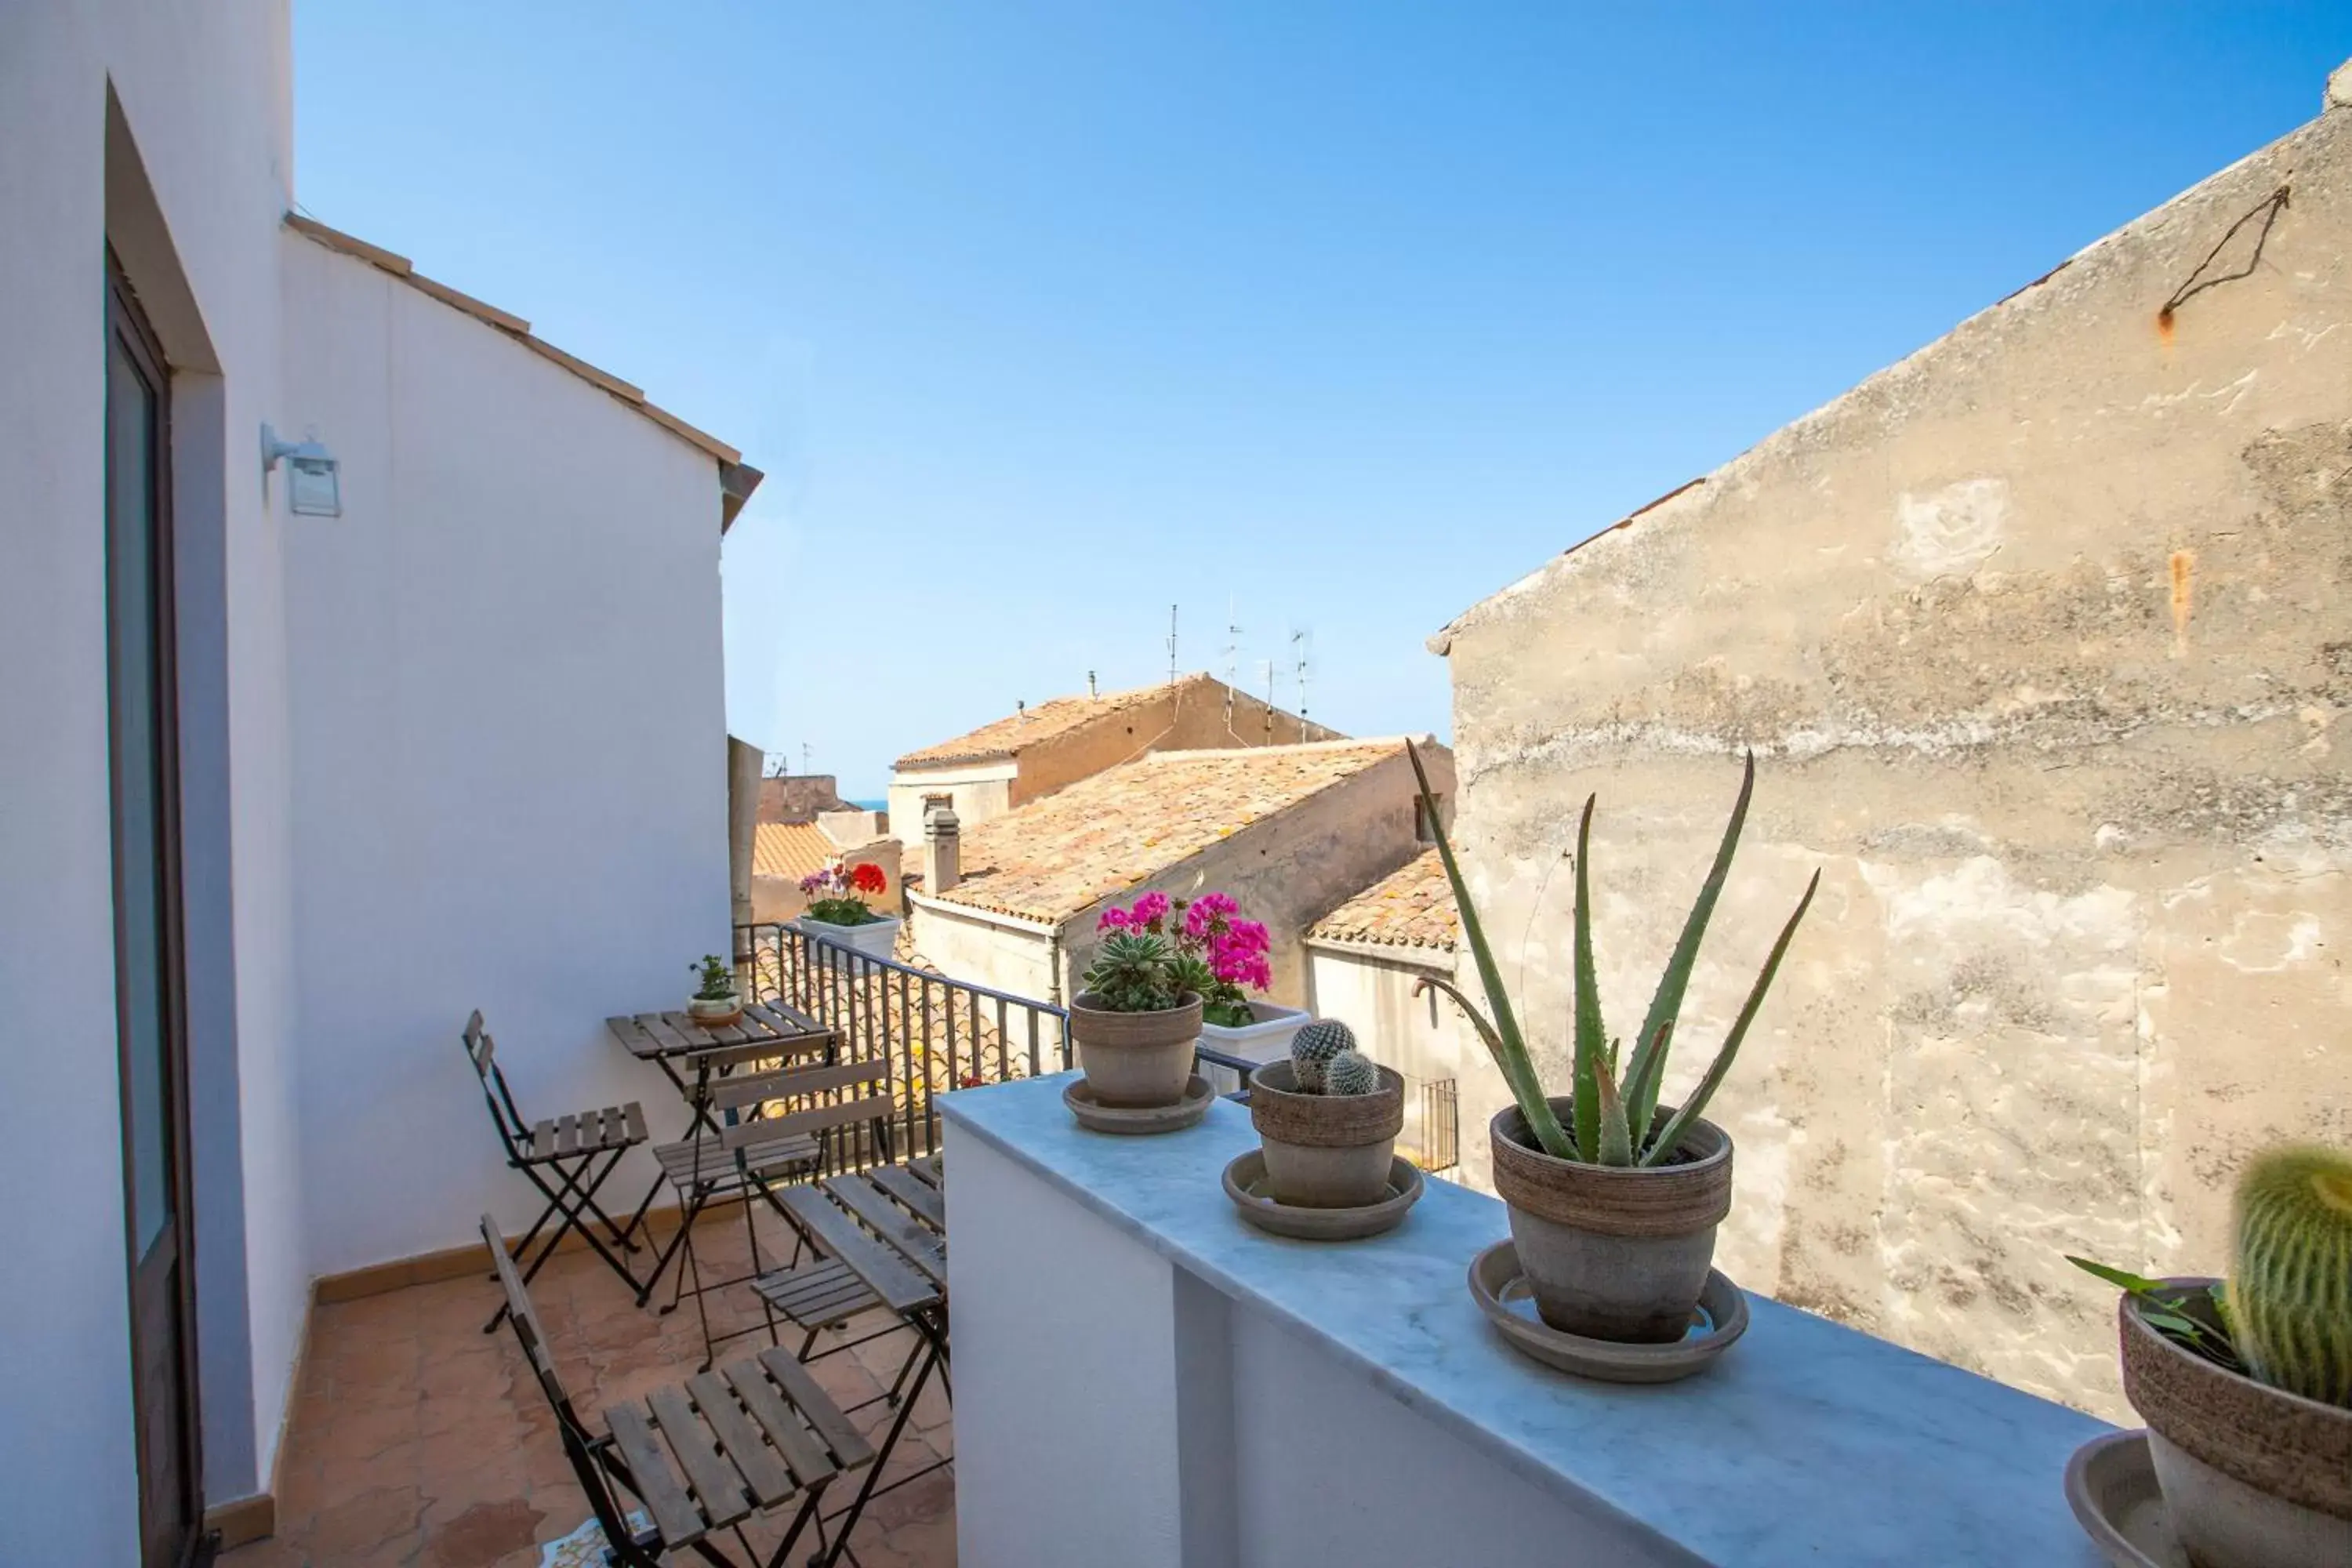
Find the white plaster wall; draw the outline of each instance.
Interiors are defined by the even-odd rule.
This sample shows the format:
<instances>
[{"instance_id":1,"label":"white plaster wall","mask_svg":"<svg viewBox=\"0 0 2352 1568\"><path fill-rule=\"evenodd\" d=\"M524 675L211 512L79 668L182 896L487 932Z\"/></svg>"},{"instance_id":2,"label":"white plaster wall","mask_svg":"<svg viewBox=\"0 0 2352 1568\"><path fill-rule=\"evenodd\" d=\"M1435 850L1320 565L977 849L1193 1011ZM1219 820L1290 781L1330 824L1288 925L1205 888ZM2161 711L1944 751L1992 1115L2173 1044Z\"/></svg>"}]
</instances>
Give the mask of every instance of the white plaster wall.
<instances>
[{"instance_id":1,"label":"white plaster wall","mask_svg":"<svg viewBox=\"0 0 2352 1568\"><path fill-rule=\"evenodd\" d=\"M1487 1122L1508 1097L1499 1074L1451 1002L1433 990L1413 996L1415 982L1426 974L1454 983L1475 998L1483 995L1473 972L1456 978L1456 953L1355 943L1344 947L1317 942L1307 945L1308 1005L1318 1016L1348 1022L1367 1054L1422 1084L1453 1079L1456 1087L1456 1164L1444 1173L1484 1192L1492 1192L1491 1162L1485 1134ZM1424 1098L1409 1085L1402 1144L1427 1152L1434 1130L1424 1124Z\"/></svg>"},{"instance_id":2,"label":"white plaster wall","mask_svg":"<svg viewBox=\"0 0 2352 1568\"><path fill-rule=\"evenodd\" d=\"M243 963L226 1007L244 1061L227 1104L243 1110L222 1156L264 1222L197 1259L200 1292L225 1279L251 1299L253 1326L226 1314L201 1323L204 1366L257 1370L205 1390L215 1495L237 1495L266 1468L300 1303L299 1263L269 1240L266 1215L291 1192L272 1183L286 940L283 843L268 827L283 790L284 712L276 702L275 536L248 454L276 393L275 225L287 194L286 15L282 4L158 7L119 0L0 6L0 1101L12 1109L0 1146L0 1183L16 1194L0 1235L19 1286L0 1294L10 1394L0 1406L0 1563L112 1563L131 1560L135 1521L112 975L102 545L105 146L110 80L140 151L215 374L173 377L186 418L177 432L175 498L184 541L195 530L220 569L211 591L227 599L226 708L236 732L225 813L236 826L234 924ZM190 337L172 332L166 343L176 364ZM226 866L228 843L204 847Z\"/></svg>"},{"instance_id":3,"label":"white plaster wall","mask_svg":"<svg viewBox=\"0 0 2352 1568\"><path fill-rule=\"evenodd\" d=\"M302 1100L300 1155L310 1268L322 1274L463 1244L486 1206L513 1226L536 1213L535 1194L504 1167L457 1037L468 1009L484 1009L523 1111L537 1118L642 1097L659 1133L675 1119L675 1095L604 1035L605 1016L682 1005L691 957L724 948L729 926L718 474L711 458L486 325L352 258L285 234L288 404L341 458L344 516L289 522L287 554ZM652 1172L642 1154L614 1180L635 1196Z\"/></svg>"},{"instance_id":4,"label":"white plaster wall","mask_svg":"<svg viewBox=\"0 0 2352 1568\"><path fill-rule=\"evenodd\" d=\"M968 831L972 826L1012 810L1011 794L1017 769L1012 763L948 770L933 773L911 771L895 773L886 794L888 817L894 832L919 857L922 848L924 797L934 795L948 795L959 820L960 830Z\"/></svg>"}]
</instances>

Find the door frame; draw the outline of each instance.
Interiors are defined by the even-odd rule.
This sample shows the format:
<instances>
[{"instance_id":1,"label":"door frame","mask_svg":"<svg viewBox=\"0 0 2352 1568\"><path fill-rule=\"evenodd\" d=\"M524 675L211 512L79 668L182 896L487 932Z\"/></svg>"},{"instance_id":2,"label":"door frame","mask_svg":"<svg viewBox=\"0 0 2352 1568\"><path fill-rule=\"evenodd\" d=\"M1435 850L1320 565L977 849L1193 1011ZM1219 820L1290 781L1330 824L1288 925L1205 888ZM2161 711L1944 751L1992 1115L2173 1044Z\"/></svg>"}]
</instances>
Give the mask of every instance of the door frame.
<instances>
[{"instance_id":1,"label":"door frame","mask_svg":"<svg viewBox=\"0 0 2352 1568\"><path fill-rule=\"evenodd\" d=\"M120 344L154 391L156 415L146 468L152 532L148 566L152 594L158 858L162 873L158 899L163 976L158 991L167 1065L172 1210L176 1242L177 1395L185 1514L181 1522L180 1563L193 1562L205 1533L195 1289L196 1244L193 1177L180 787L180 731L170 371L160 341L110 244L106 248L108 350ZM134 1425L148 1392L140 1388L135 1285L140 1261L131 1204L136 1158L128 1131L132 1112L127 989L117 984L117 1058L123 1190L126 1296L130 1299ZM120 858L110 845L114 938L118 964L129 943ZM109 725L110 835L120 831L124 782ZM112 463L107 476L111 508Z\"/></svg>"}]
</instances>

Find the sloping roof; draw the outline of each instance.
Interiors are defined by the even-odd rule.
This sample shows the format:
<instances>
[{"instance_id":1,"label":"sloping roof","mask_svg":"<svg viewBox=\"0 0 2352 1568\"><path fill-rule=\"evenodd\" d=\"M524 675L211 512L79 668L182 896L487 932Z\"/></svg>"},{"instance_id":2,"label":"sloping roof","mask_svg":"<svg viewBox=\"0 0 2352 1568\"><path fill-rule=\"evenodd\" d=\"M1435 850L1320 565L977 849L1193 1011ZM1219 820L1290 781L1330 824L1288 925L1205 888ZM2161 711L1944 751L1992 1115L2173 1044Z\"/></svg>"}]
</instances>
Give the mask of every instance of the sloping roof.
<instances>
[{"instance_id":1,"label":"sloping roof","mask_svg":"<svg viewBox=\"0 0 2352 1568\"><path fill-rule=\"evenodd\" d=\"M485 323L604 392L709 455L721 466L723 531L762 477L760 470L743 463L740 451L648 401L643 389L572 355L533 334L529 321L415 271L409 258L290 211L283 218L287 227L325 247L360 260Z\"/></svg>"},{"instance_id":2,"label":"sloping roof","mask_svg":"<svg viewBox=\"0 0 2352 1568\"><path fill-rule=\"evenodd\" d=\"M1460 937L1460 924L1456 904L1434 846L1403 867L1337 907L1308 929L1307 936L1327 941L1454 951Z\"/></svg>"},{"instance_id":3,"label":"sloping roof","mask_svg":"<svg viewBox=\"0 0 2352 1568\"><path fill-rule=\"evenodd\" d=\"M756 826L753 851L753 871L756 876L780 877L795 882L832 865L840 852L831 838L812 823L761 823Z\"/></svg>"},{"instance_id":4,"label":"sloping roof","mask_svg":"<svg viewBox=\"0 0 2352 1568\"><path fill-rule=\"evenodd\" d=\"M1017 757L1022 749L1155 701L1172 690L1167 681L1118 692L1055 698L956 737L899 756L894 766L900 770ZM1202 671L1182 677L1174 686L1189 694L1213 679Z\"/></svg>"},{"instance_id":5,"label":"sloping roof","mask_svg":"<svg viewBox=\"0 0 2352 1568\"><path fill-rule=\"evenodd\" d=\"M979 824L963 833L960 851L965 879L940 900L1053 923L1130 888L1250 826L1402 752L1402 738L1230 750L1153 752L1079 781L1055 795Z\"/></svg>"}]
</instances>

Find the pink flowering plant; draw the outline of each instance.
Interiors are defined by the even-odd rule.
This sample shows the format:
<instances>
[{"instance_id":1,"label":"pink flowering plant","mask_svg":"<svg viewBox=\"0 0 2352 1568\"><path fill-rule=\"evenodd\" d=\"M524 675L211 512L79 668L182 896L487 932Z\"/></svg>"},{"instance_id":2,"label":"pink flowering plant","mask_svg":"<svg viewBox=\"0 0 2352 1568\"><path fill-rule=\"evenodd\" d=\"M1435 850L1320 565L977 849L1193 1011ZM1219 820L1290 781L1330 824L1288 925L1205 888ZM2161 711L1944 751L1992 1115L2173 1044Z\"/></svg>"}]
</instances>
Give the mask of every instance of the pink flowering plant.
<instances>
[{"instance_id":1,"label":"pink flowering plant","mask_svg":"<svg viewBox=\"0 0 2352 1568\"><path fill-rule=\"evenodd\" d=\"M1223 892L1210 892L1190 901L1156 891L1144 894L1128 908L1110 907L1099 917L1098 931L1115 936L1150 939L1163 954L1163 993L1173 998L1192 991L1202 995L1205 1023L1239 1028L1255 1022L1246 993L1271 987L1270 935L1264 923L1240 918L1237 901Z\"/></svg>"}]
</instances>

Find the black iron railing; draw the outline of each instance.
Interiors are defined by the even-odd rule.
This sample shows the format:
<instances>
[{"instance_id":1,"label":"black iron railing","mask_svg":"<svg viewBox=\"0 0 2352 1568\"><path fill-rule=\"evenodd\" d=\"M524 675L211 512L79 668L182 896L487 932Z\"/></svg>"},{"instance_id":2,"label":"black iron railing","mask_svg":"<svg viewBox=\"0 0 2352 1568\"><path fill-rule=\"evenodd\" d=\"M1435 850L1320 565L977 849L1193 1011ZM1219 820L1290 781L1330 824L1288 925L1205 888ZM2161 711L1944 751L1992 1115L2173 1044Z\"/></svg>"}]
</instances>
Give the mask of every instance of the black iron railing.
<instances>
[{"instance_id":1,"label":"black iron railing","mask_svg":"<svg viewBox=\"0 0 2352 1568\"><path fill-rule=\"evenodd\" d=\"M859 951L790 925L768 923L737 928L739 963L748 963L756 997L782 1001L838 1031L841 1060L887 1059L890 1068L895 1157L901 1159L935 1151L940 1139L933 1096L954 1089L1057 1071L1073 1064L1065 1010L1049 1003L1006 994Z\"/></svg>"},{"instance_id":2,"label":"black iron railing","mask_svg":"<svg viewBox=\"0 0 2352 1568\"><path fill-rule=\"evenodd\" d=\"M780 1000L838 1031L840 1060L887 1059L895 1110L891 1157L901 1159L933 1152L940 1142L935 1094L1058 1071L1076 1065L1064 1007L954 979L892 959L875 957L789 924L763 923L735 928L740 966L748 966L755 998ZM1198 1062L1234 1069L1243 1087L1230 1097L1245 1102L1247 1074L1256 1064L1197 1047ZM862 1138L857 1148L842 1150L841 1163L855 1163L882 1152L865 1150Z\"/></svg>"}]
</instances>

